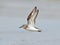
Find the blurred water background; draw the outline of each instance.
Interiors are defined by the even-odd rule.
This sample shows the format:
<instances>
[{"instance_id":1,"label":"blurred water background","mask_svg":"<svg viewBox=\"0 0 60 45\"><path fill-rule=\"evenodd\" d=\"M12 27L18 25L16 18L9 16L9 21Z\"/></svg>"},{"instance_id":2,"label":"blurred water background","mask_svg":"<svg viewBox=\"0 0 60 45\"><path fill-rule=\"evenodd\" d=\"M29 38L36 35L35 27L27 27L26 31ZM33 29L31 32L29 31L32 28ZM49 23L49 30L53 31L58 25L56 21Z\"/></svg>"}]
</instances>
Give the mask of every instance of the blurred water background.
<instances>
[{"instance_id":1,"label":"blurred water background","mask_svg":"<svg viewBox=\"0 0 60 45\"><path fill-rule=\"evenodd\" d=\"M60 45L60 0L39 0L37 4L35 1L36 0L0 0L0 45ZM36 32L32 32L26 31L22 29L19 28L19 26L23 25L21 24L26 24L27 22L26 18L27 18L28 15L34 7L35 6L37 6L38 7L40 11L37 19L36 26L40 28L42 31L41 33Z\"/></svg>"}]
</instances>

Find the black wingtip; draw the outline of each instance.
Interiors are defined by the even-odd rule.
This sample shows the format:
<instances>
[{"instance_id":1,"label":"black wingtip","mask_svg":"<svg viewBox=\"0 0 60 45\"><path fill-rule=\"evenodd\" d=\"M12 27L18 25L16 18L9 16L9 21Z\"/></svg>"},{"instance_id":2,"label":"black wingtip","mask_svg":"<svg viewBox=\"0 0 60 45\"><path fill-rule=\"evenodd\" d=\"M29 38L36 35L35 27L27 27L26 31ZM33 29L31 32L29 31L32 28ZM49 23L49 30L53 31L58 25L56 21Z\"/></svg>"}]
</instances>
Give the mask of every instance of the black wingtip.
<instances>
[{"instance_id":1,"label":"black wingtip","mask_svg":"<svg viewBox=\"0 0 60 45\"><path fill-rule=\"evenodd\" d=\"M38 32L41 32L41 30L38 30Z\"/></svg>"},{"instance_id":2,"label":"black wingtip","mask_svg":"<svg viewBox=\"0 0 60 45\"><path fill-rule=\"evenodd\" d=\"M35 6L35 9L37 9L37 6Z\"/></svg>"}]
</instances>

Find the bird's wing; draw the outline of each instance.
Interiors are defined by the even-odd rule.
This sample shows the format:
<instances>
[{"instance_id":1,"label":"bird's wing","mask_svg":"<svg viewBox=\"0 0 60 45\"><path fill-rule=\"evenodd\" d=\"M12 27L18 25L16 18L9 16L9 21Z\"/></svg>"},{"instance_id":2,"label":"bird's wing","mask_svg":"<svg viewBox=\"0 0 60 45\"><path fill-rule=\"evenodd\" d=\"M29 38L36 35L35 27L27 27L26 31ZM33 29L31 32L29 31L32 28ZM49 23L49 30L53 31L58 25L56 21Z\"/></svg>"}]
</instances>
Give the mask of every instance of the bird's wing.
<instances>
[{"instance_id":1,"label":"bird's wing","mask_svg":"<svg viewBox=\"0 0 60 45\"><path fill-rule=\"evenodd\" d=\"M27 19L28 22L28 26L34 26L35 22L37 16L39 11L36 6L34 8L29 15Z\"/></svg>"}]
</instances>

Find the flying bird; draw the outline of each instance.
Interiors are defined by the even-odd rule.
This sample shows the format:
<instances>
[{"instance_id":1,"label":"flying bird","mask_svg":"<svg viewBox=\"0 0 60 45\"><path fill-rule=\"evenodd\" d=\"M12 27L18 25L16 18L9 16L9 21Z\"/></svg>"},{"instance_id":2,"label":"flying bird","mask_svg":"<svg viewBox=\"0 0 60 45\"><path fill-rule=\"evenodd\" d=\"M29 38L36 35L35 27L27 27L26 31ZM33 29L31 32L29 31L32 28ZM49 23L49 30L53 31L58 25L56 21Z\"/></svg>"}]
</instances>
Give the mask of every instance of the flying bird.
<instances>
[{"instance_id":1,"label":"flying bird","mask_svg":"<svg viewBox=\"0 0 60 45\"><path fill-rule=\"evenodd\" d=\"M39 8L38 10L36 6L35 6L28 16L27 19L27 24L25 24L18 28L22 28L29 31L40 32L42 31L38 28L36 26L35 28L35 24L37 16L39 12Z\"/></svg>"}]
</instances>

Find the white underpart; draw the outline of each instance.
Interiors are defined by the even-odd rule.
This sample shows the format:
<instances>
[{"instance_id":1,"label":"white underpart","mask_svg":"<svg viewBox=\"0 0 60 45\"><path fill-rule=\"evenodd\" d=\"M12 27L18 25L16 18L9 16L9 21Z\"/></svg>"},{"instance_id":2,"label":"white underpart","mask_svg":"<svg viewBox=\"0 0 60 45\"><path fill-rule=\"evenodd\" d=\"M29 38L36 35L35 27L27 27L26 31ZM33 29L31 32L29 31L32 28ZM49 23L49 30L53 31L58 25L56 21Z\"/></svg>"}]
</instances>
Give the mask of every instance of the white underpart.
<instances>
[{"instance_id":1,"label":"white underpart","mask_svg":"<svg viewBox=\"0 0 60 45\"><path fill-rule=\"evenodd\" d=\"M33 27L28 27L27 30L36 31L40 30Z\"/></svg>"}]
</instances>

